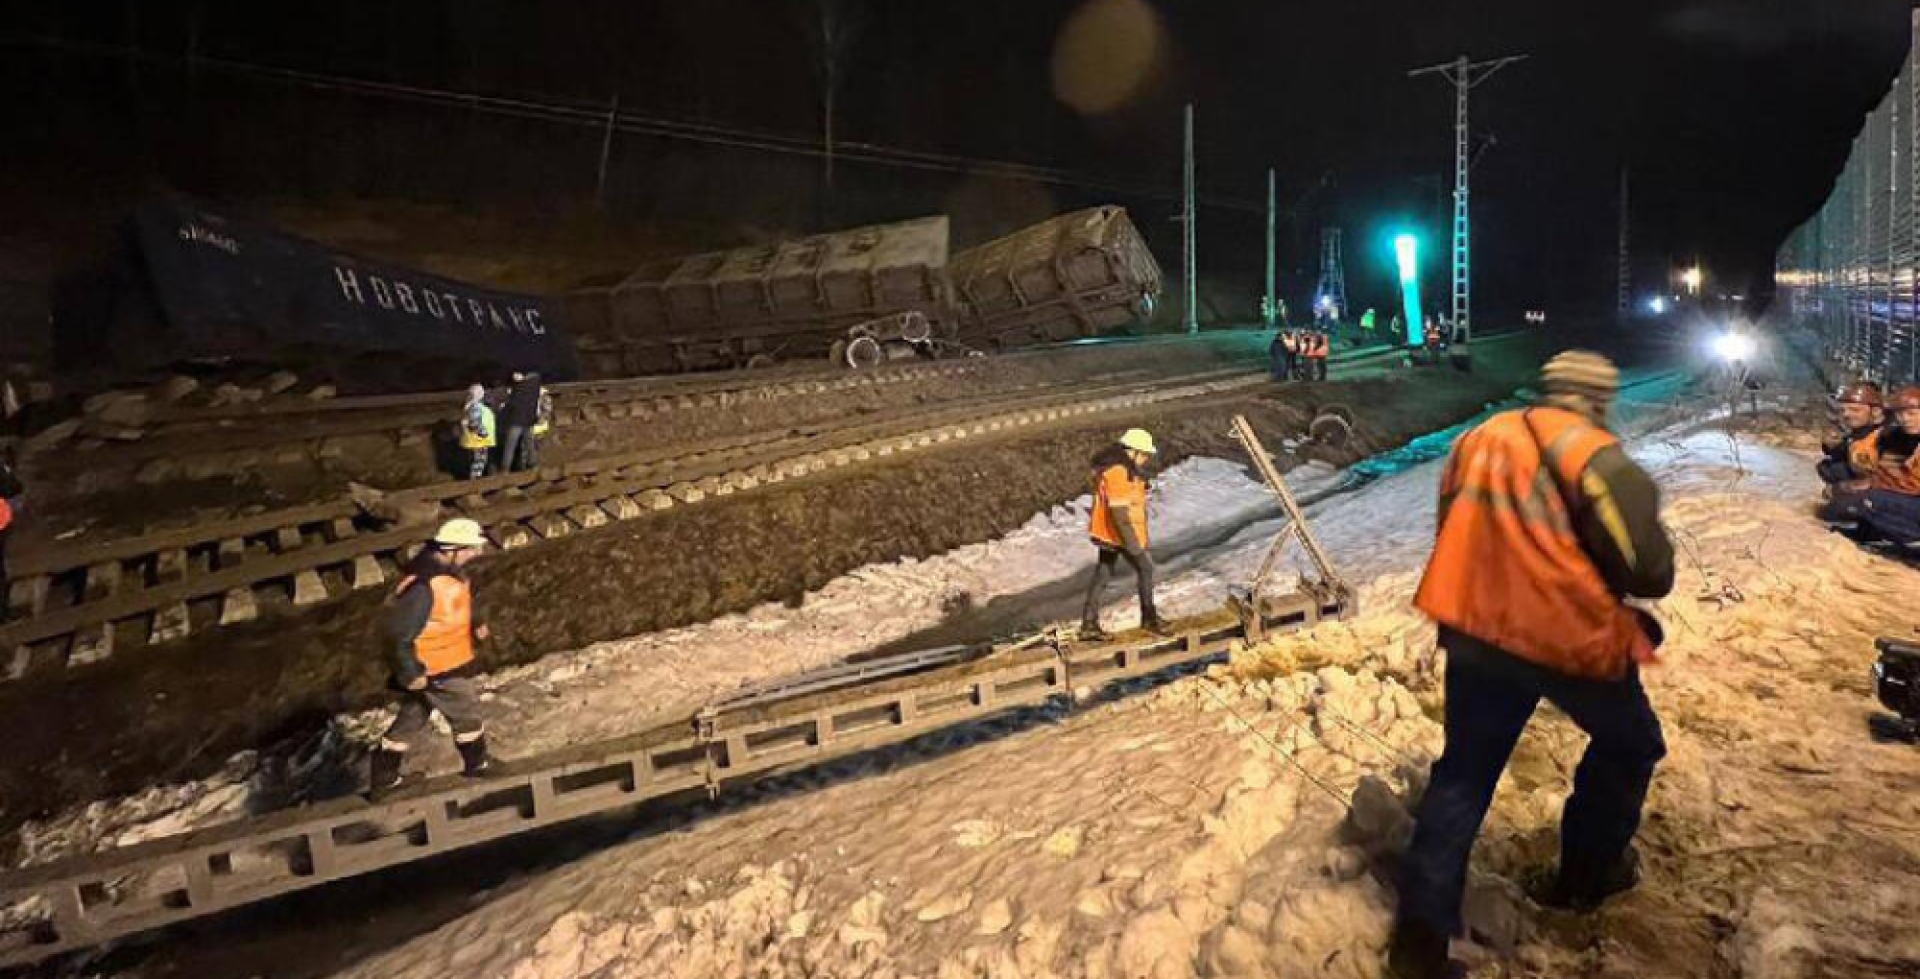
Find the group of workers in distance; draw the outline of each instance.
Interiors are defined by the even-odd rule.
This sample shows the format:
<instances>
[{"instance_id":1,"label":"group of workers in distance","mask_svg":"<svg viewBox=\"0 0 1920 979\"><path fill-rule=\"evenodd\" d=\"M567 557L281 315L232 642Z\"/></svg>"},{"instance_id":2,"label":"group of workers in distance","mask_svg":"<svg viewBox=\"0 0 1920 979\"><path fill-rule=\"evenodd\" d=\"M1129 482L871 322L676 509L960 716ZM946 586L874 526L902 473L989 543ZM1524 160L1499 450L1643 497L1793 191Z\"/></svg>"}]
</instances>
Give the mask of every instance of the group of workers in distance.
<instances>
[{"instance_id":1,"label":"group of workers in distance","mask_svg":"<svg viewBox=\"0 0 1920 979\"><path fill-rule=\"evenodd\" d=\"M1666 751L1661 724L1640 682L1640 669L1657 662L1664 629L1637 601L1662 599L1674 588L1674 550L1659 520L1660 491L1606 427L1619 384L1619 370L1601 354L1569 350L1544 365L1539 403L1493 416L1458 439L1440 479L1436 542L1413 603L1437 624L1445 659L1444 751L1432 767L1401 872L1399 908L1387 955L1389 974L1404 979L1463 976L1449 943L1462 933L1462 904L1470 853L1510 754L1541 699L1552 703L1591 737L1562 816L1558 865L1534 875L1527 888L1540 905L1583 914L1639 882L1638 856L1632 845L1654 769ZM466 566L486 543L478 524L463 518L446 523L414 560L397 587L389 618L393 682L406 699L372 757L372 795L400 785L403 761L433 710L446 716L469 776L494 772L474 686L475 644L489 633L475 616ZM1148 524L1149 468L1161 451L1150 432L1133 428L1093 457L1089 537L1096 555L1078 638L1101 642L1100 596L1122 559L1136 572L1142 627L1165 635L1168 628L1156 609ZM1849 442L1828 454L1853 468L1902 450L1900 474L1920 488L1913 447L1920 439L1920 388L1896 397L1895 406L1910 428L1874 428L1871 413L1857 411ZM1871 394L1857 391L1845 404L1876 408ZM1862 498L1883 506L1870 486Z\"/></svg>"},{"instance_id":2,"label":"group of workers in distance","mask_svg":"<svg viewBox=\"0 0 1920 979\"><path fill-rule=\"evenodd\" d=\"M1920 547L1920 385L1899 389L1889 401L1877 384L1856 383L1842 387L1835 397L1841 434L1825 443L1817 470L1829 493L1820 515L1830 523L1852 528L1857 539L1890 542L1905 548Z\"/></svg>"},{"instance_id":3,"label":"group of workers in distance","mask_svg":"<svg viewBox=\"0 0 1920 979\"><path fill-rule=\"evenodd\" d=\"M1327 379L1327 365L1331 350L1331 337L1329 333L1317 329L1279 330L1272 342L1269 352L1271 376L1276 381L1323 381Z\"/></svg>"},{"instance_id":4,"label":"group of workers in distance","mask_svg":"<svg viewBox=\"0 0 1920 979\"><path fill-rule=\"evenodd\" d=\"M470 387L458 424L458 444L468 457L467 477L474 481L493 473L525 471L537 466L540 443L551 430L553 415L552 400L538 373L514 372L510 387L499 397L491 396L483 384L475 384Z\"/></svg>"}]
</instances>

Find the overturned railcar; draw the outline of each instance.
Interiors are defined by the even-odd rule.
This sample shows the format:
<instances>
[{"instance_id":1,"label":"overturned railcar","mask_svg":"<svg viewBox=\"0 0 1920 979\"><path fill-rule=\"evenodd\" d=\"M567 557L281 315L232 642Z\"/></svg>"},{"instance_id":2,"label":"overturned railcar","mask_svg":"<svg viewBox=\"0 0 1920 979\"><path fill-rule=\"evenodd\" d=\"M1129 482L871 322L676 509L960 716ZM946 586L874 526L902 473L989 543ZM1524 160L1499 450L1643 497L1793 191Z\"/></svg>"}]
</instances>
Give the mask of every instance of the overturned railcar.
<instances>
[{"instance_id":1,"label":"overturned railcar","mask_svg":"<svg viewBox=\"0 0 1920 979\"><path fill-rule=\"evenodd\" d=\"M954 318L958 340L971 346L994 349L1093 337L1151 318L1162 287L1161 268L1122 207L1102 206L1065 214L955 255L947 268L954 298Z\"/></svg>"},{"instance_id":2,"label":"overturned railcar","mask_svg":"<svg viewBox=\"0 0 1920 979\"><path fill-rule=\"evenodd\" d=\"M536 371L553 380L571 379L578 374L573 342L562 324L560 306L549 298L490 289L340 252L258 222L235 218L190 200L175 198L148 203L134 214L111 261L70 276L55 289L54 354L60 373L79 382L117 383L195 363L285 367L359 391L457 386L515 371Z\"/></svg>"}]
</instances>

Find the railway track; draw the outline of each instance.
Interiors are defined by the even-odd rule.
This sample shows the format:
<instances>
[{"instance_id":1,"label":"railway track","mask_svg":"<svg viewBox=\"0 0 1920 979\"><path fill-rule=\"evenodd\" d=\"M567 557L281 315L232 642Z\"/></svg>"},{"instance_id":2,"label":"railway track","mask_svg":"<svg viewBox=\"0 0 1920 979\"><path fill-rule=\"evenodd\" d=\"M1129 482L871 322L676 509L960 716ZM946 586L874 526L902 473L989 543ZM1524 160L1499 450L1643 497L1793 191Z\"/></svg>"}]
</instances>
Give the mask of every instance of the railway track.
<instances>
[{"instance_id":1,"label":"railway track","mask_svg":"<svg viewBox=\"0 0 1920 979\"><path fill-rule=\"evenodd\" d=\"M66 952L357 876L653 800L704 799L739 786L885 746L1219 657L1238 644L1307 628L1355 612L1354 596L1317 545L1298 504L1245 419L1235 418L1235 431L1292 522L1273 543L1274 554L1296 537L1313 557L1318 577L1289 595L1261 595L1258 578L1217 611L1177 621L1166 636L1139 632L1088 643L1047 632L1012 643L927 650L839 665L737 689L722 699L656 714L659 720L626 737L516 761L485 781L448 776L418 784L377 802L343 798L0 875L0 968L38 961Z\"/></svg>"},{"instance_id":2,"label":"railway track","mask_svg":"<svg viewBox=\"0 0 1920 979\"><path fill-rule=\"evenodd\" d=\"M429 393L310 401L288 400L249 405L202 408L167 406L155 409L140 430L140 437L117 448L113 456L119 464L137 466L151 460L192 461L194 470L205 473L242 470L283 452L306 457L304 445L331 439L385 435L401 445L423 444L457 415L465 392ZM987 360L975 358L941 362L919 362L858 372L810 372L781 378L731 376L721 379L644 378L549 385L556 396L554 425L561 429L613 420L645 420L684 411L719 410L747 400L772 401L947 378L974 376L986 369ZM75 459L76 466L91 460Z\"/></svg>"},{"instance_id":3,"label":"railway track","mask_svg":"<svg viewBox=\"0 0 1920 979\"><path fill-rule=\"evenodd\" d=\"M1353 612L1352 598L1342 589L1317 589L1178 621L1170 637L1137 634L1090 645L1047 636L998 647L931 650L831 668L740 691L724 700L666 716L672 719L626 738L517 761L508 774L480 781L447 775L376 803L347 798L0 875L0 968L18 965L319 886L654 800L704 799L749 783L988 718L1223 656L1236 643L1303 629Z\"/></svg>"},{"instance_id":4,"label":"railway track","mask_svg":"<svg viewBox=\"0 0 1920 979\"><path fill-rule=\"evenodd\" d=\"M1225 370L1155 381L1099 382L1010 394L865 421L772 432L577 462L567 466L399 491L385 499L399 510L424 515L397 527L372 520L350 499L19 558L8 600L15 619L0 626L0 681L92 664L127 652L259 618L268 611L311 607L390 582L437 521L456 514L479 520L502 550L527 547L657 512L792 479L939 446L1244 389L1266 381L1259 371Z\"/></svg>"}]
</instances>

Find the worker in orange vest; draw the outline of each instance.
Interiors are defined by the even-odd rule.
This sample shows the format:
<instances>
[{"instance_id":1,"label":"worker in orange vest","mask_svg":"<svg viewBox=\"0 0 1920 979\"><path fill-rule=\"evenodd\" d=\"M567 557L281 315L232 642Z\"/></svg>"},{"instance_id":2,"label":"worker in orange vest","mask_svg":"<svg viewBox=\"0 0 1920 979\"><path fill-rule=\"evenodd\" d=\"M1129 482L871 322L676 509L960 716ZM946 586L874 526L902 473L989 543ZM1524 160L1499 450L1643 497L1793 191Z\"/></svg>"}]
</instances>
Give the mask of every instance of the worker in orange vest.
<instances>
[{"instance_id":1,"label":"worker in orange vest","mask_svg":"<svg viewBox=\"0 0 1920 979\"><path fill-rule=\"evenodd\" d=\"M1838 485L1821 516L1836 523L1858 523L1867 533L1857 538L1889 541L1907 547L1920 546L1920 387L1910 386L1897 391L1885 407L1893 420L1852 443L1848 449L1848 471L1860 479Z\"/></svg>"},{"instance_id":2,"label":"worker in orange vest","mask_svg":"<svg viewBox=\"0 0 1920 979\"><path fill-rule=\"evenodd\" d=\"M471 587L464 569L487 543L478 522L463 518L446 521L410 566L395 591L388 622L394 683L402 689L404 698L397 716L371 757L369 795L376 799L402 784L402 768L413 739L426 729L431 714L437 710L450 726L467 776L486 776L491 766L476 680L475 641L488 638L488 627L473 620Z\"/></svg>"},{"instance_id":3,"label":"worker in orange vest","mask_svg":"<svg viewBox=\"0 0 1920 979\"><path fill-rule=\"evenodd\" d=\"M1328 374L1328 360L1330 353L1330 335L1324 331L1317 331L1312 335L1309 356L1310 380L1326 381Z\"/></svg>"},{"instance_id":4,"label":"worker in orange vest","mask_svg":"<svg viewBox=\"0 0 1920 979\"><path fill-rule=\"evenodd\" d=\"M1093 505L1088 532L1097 550L1097 561L1084 606L1080 637L1097 640L1106 637L1099 621L1100 594L1123 557L1136 572L1142 627L1159 633L1166 630L1154 604L1154 565L1148 546L1146 465L1158 452L1151 434L1139 428L1126 432L1117 443L1099 452L1093 459Z\"/></svg>"},{"instance_id":5,"label":"worker in orange vest","mask_svg":"<svg viewBox=\"0 0 1920 979\"><path fill-rule=\"evenodd\" d=\"M1674 586L1673 549L1658 518L1659 490L1604 426L1618 386L1618 370L1600 354L1571 350L1552 359L1543 369L1541 403L1497 415L1460 438L1442 476L1436 545L1414 601L1439 627L1439 644L1446 650L1444 752L1433 766L1403 870L1399 912L1388 956L1391 974L1408 979L1462 974L1448 956L1448 942L1461 931L1461 904L1470 851L1511 751L1541 698L1556 705L1591 737L1562 818L1560 866L1533 882L1534 898L1544 905L1585 912L1638 881L1638 858L1631 846L1652 773L1665 751L1661 725L1638 679L1639 666L1653 662L1662 633L1658 622L1626 600L1663 598Z\"/></svg>"},{"instance_id":6,"label":"worker in orange vest","mask_svg":"<svg viewBox=\"0 0 1920 979\"><path fill-rule=\"evenodd\" d=\"M1834 523L1857 523L1859 507L1879 465L1879 441L1886 424L1884 399L1881 389L1875 384L1862 382L1843 386L1835 395L1834 402L1840 434L1823 442L1821 459L1815 469L1827 489L1827 496L1820 511L1821 518Z\"/></svg>"}]
</instances>

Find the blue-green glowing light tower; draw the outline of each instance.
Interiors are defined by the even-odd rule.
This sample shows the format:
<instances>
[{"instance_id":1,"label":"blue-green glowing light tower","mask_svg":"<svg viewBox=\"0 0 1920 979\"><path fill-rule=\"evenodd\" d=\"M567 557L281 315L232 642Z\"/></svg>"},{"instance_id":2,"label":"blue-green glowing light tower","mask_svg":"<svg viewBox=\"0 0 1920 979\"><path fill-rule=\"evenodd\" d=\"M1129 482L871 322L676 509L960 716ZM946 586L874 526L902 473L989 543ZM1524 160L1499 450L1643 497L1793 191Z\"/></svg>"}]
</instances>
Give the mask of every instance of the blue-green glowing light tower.
<instances>
[{"instance_id":1,"label":"blue-green glowing light tower","mask_svg":"<svg viewBox=\"0 0 1920 979\"><path fill-rule=\"evenodd\" d=\"M1424 328L1420 292L1418 255L1419 243L1417 236L1410 234L1400 234L1393 240L1405 310L1406 338L1409 347L1420 347L1424 342Z\"/></svg>"}]
</instances>

